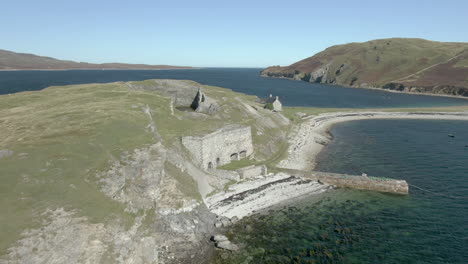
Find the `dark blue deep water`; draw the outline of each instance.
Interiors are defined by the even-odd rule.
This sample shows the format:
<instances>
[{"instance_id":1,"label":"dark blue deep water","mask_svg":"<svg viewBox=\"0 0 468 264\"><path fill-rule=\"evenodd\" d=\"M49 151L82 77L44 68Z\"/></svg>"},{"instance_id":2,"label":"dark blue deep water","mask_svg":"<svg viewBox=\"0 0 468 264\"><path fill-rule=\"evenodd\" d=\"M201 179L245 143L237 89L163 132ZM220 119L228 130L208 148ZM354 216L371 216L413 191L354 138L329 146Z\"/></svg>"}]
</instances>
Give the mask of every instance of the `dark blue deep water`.
<instances>
[{"instance_id":1,"label":"dark blue deep water","mask_svg":"<svg viewBox=\"0 0 468 264\"><path fill-rule=\"evenodd\" d=\"M259 76L260 69L224 68L205 68L207 69L187 70L82 70L58 71L0 71L0 94L13 93L23 91L39 90L51 86L57 86L73 84L96 83L103 83L119 81L133 81L159 78L192 80L204 84L229 88L235 91L264 97L270 94L278 95L285 106L333 107L338 108L368 108L401 107L438 106L464 105L468 104L468 100L451 98L391 93L381 91L350 88L329 85L313 84L300 81L293 81L282 79L263 78Z\"/></svg>"},{"instance_id":2,"label":"dark blue deep water","mask_svg":"<svg viewBox=\"0 0 468 264\"><path fill-rule=\"evenodd\" d=\"M305 199L259 217L251 217L242 221L230 235L236 242L248 245L247 249L235 258L217 259L222 262L233 263L248 260L252 263L468 263L468 122L461 121L394 120L365 120L338 124L331 131L335 138L319 156L318 170L333 172L358 174L365 172L371 175L407 180L410 185L410 196L404 196L345 189L337 189L327 193ZM254 231L248 231L245 225L250 225ZM456 137L448 137L449 132Z\"/></svg>"}]
</instances>

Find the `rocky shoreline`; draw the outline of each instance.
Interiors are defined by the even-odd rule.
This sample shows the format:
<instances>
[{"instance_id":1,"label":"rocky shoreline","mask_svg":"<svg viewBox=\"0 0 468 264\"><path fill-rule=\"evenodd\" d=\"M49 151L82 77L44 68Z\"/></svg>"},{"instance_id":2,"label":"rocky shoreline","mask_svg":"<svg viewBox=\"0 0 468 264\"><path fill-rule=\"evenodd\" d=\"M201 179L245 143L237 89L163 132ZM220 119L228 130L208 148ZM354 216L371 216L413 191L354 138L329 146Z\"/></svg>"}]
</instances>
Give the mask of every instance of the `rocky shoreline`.
<instances>
[{"instance_id":1,"label":"rocky shoreline","mask_svg":"<svg viewBox=\"0 0 468 264\"><path fill-rule=\"evenodd\" d=\"M286 201L307 195L318 194L332 187L316 180L286 172L280 172L257 177L230 185L227 189L206 197L204 201L210 211L220 217L238 220ZM289 145L287 157L279 162L277 166L279 168L302 171L312 171L316 165L316 158L325 145L331 140L329 129L336 123L358 120L381 119L424 119L447 120L468 120L468 113L464 112L443 113L439 112L414 113L410 112L372 112L341 112L304 117L304 121L289 135ZM219 224L219 227L228 225Z\"/></svg>"},{"instance_id":2,"label":"rocky shoreline","mask_svg":"<svg viewBox=\"0 0 468 264\"><path fill-rule=\"evenodd\" d=\"M278 167L285 168L285 172L270 174L239 182L230 186L225 190L205 198L205 203L210 211L217 215L214 232L211 240L218 249L230 251L237 251L244 246L231 243L226 236L219 234L225 232L233 224L245 217L264 212L279 205L287 203L306 196L319 194L333 188L333 182L326 184L317 180L305 177L299 174L293 176L293 171L312 171L316 165L316 158L325 145L332 140L328 130L336 123L358 120L381 119L423 119L446 120L468 120L468 112L455 112L451 113L437 112L370 112L342 112L303 117L304 121L290 134L287 158L278 163ZM367 178L367 175L358 177Z\"/></svg>"},{"instance_id":3,"label":"rocky shoreline","mask_svg":"<svg viewBox=\"0 0 468 264\"><path fill-rule=\"evenodd\" d=\"M343 87L348 88L365 89L370 90L374 90L392 93L401 94L421 95L430 96L445 97L461 99L468 99L468 96L462 95L455 95L439 93L428 92L420 91L420 89L415 89L418 87L409 87L410 91L407 89L402 90L379 87L365 86L351 85L331 83L319 83L325 85L334 85ZM284 79L292 81L300 81L305 82L303 80L292 77L278 76L272 76L265 74L261 74L260 76L265 78L269 78Z\"/></svg>"}]
</instances>

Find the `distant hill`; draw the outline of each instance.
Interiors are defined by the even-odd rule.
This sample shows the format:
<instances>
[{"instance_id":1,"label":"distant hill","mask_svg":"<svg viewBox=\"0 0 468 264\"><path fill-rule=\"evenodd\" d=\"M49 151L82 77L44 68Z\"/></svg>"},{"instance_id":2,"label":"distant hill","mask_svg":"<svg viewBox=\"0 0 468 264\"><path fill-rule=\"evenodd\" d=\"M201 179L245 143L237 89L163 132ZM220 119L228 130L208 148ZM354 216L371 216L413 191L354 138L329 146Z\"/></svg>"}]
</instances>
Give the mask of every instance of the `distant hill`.
<instances>
[{"instance_id":1,"label":"distant hill","mask_svg":"<svg viewBox=\"0 0 468 264\"><path fill-rule=\"evenodd\" d=\"M276 66L268 67L261 72L262 76L288 78L318 83L334 84L358 87L371 87L402 91L468 96L468 43L438 42L420 39L391 38L375 40L362 43L355 43L333 46L315 55L285 67Z\"/></svg>"},{"instance_id":2,"label":"distant hill","mask_svg":"<svg viewBox=\"0 0 468 264\"><path fill-rule=\"evenodd\" d=\"M55 70L78 69L178 69L193 68L191 67L180 66L160 65L133 64L115 63L94 64L90 63L60 60L49 57L39 56L33 54L17 53L0 49L0 70Z\"/></svg>"}]
</instances>

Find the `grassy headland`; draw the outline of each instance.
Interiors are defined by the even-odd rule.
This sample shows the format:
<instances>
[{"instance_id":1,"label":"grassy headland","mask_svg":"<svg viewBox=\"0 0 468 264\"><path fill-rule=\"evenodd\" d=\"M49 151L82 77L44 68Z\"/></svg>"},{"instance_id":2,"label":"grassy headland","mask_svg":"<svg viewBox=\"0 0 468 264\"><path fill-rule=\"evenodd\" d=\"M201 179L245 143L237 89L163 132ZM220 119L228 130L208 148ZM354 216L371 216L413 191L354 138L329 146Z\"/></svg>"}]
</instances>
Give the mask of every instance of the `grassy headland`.
<instances>
[{"instance_id":1,"label":"grassy headland","mask_svg":"<svg viewBox=\"0 0 468 264\"><path fill-rule=\"evenodd\" d=\"M355 43L333 46L315 55L285 67L275 66L269 67L262 71L262 75L272 77L281 77L320 83L336 84L357 87L373 87L399 91L425 93L468 96L468 43L437 42L420 39L393 38L374 40L362 43Z\"/></svg>"}]
</instances>

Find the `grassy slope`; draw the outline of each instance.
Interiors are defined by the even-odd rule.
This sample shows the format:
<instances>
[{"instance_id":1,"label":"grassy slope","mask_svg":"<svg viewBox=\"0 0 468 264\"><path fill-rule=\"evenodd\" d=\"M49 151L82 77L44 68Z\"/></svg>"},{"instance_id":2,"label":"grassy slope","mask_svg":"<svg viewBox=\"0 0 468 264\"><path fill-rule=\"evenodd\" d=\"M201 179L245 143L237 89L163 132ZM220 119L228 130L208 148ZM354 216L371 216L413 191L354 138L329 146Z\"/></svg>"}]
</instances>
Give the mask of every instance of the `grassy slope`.
<instances>
[{"instance_id":1,"label":"grassy slope","mask_svg":"<svg viewBox=\"0 0 468 264\"><path fill-rule=\"evenodd\" d=\"M156 142L155 135L148 130L149 116L141 110L147 106L151 109L154 121L166 147L171 147L179 143L180 136L201 134L210 132L227 124L234 123L252 125L255 144L259 147L265 141L276 139L283 128L265 129L257 124L256 117L248 114L238 100L254 105L254 97L236 93L230 90L215 87L203 86L204 92L209 96L217 100L223 110L221 116L211 116L198 114L200 118L193 118L193 113L176 110L171 114L170 103L171 99L153 91L141 90L130 90L125 83L109 83L53 87L37 92L25 92L0 96L0 150L12 150L15 154L0 159L0 237L0 256L18 238L23 230L38 226L42 218L38 215L48 208L64 207L68 209L78 210L79 215L87 216L92 222L104 222L111 218L120 218L125 222L132 222L135 216L124 211L125 206L102 194L95 173L109 170L111 160L118 160L123 155L135 149L146 147ZM196 184L189 176L170 164L166 164L167 173L177 181L182 193L197 199L199 195ZM139 82L131 82L140 86L153 86L154 80ZM275 113L265 110L260 118L274 117ZM259 128L265 133L260 137L255 133ZM190 85L199 85L193 82L184 81Z\"/></svg>"},{"instance_id":2,"label":"grassy slope","mask_svg":"<svg viewBox=\"0 0 468 264\"><path fill-rule=\"evenodd\" d=\"M447 62L451 58L462 53L468 54L468 43L448 43L431 41L420 39L410 39L395 38L391 39L385 39L375 40L363 43L353 43L331 47L311 57L298 62L286 67L273 67L265 69L265 73L271 72L272 75L284 73L290 74L296 74L296 79L302 75L312 72L326 65L328 66L327 77L328 82L336 81L336 83L346 85L359 85L364 83L370 86L376 87L380 87L390 82L395 81L422 70L435 64ZM455 61L457 66L463 66L468 64L468 57L464 56ZM461 83L447 83L447 80L440 80L440 83L432 83L432 85L452 85ZM468 68L464 68L458 75L463 75L462 78L468 79ZM434 76L441 75L437 71L432 71L429 75ZM343 64L344 66L338 73L338 71ZM353 82L353 78L358 80ZM468 87L466 83L464 87Z\"/></svg>"},{"instance_id":3,"label":"grassy slope","mask_svg":"<svg viewBox=\"0 0 468 264\"><path fill-rule=\"evenodd\" d=\"M221 116L198 115L202 118L193 118L193 113L175 110L172 116L170 109L170 99L154 91L140 90L130 90L125 83L110 83L53 87L37 92L27 92L0 96L0 150L7 149L14 151L13 156L0 158L0 237L0 255L4 254L7 247L17 240L24 229L39 226L41 219L38 215L47 208L63 207L75 210L81 215L86 216L93 222L104 222L110 218L119 218L125 221L132 222L135 216L124 211L125 206L104 195L96 182L96 172L105 171L110 167L110 161L119 159L124 153L153 144L157 141L153 133L148 132L149 117L141 110L147 106L152 110L154 120L166 147L177 145L180 136L191 134L204 134L230 123L251 125L257 151L268 143L274 142L276 147L272 153L255 153L259 158L263 158L268 165L273 165L286 154L287 145L281 136L291 128L287 125L271 128L261 123L266 119L279 117L276 113L259 109L259 115L251 115L239 101L256 106L254 97L236 93L226 89L204 86L204 92L220 104L222 111ZM192 180L169 163L165 170L181 185L180 192L195 198L199 196ZM294 113L301 112L312 114L347 110L345 109L287 108L283 112L295 125L301 121ZM468 110L468 107L439 108L434 111L453 111ZM155 81L134 82L142 87L151 87ZM427 111L433 109L385 109L385 111L409 111L420 110ZM248 164L240 162L231 169ZM197 85L193 82L186 81L187 85ZM259 130L264 134L258 135Z\"/></svg>"}]
</instances>

